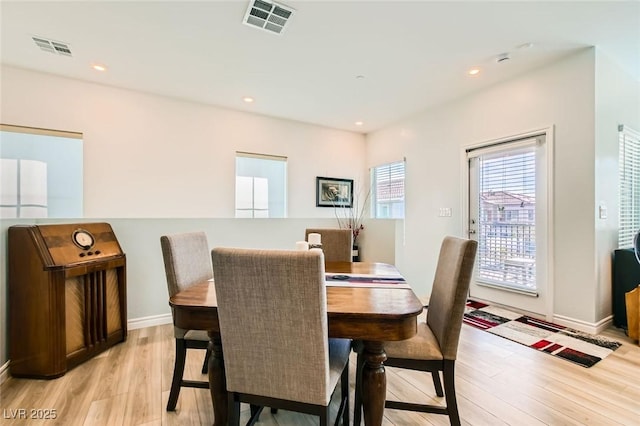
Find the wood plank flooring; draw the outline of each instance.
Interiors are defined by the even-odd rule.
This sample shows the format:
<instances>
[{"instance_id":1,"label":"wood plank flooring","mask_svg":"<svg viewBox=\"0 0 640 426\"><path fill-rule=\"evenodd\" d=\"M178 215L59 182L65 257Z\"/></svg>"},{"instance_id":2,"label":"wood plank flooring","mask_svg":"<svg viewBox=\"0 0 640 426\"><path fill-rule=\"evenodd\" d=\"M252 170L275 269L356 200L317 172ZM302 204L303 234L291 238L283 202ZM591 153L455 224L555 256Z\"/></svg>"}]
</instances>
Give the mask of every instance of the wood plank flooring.
<instances>
[{"instance_id":1,"label":"wood plank flooring","mask_svg":"<svg viewBox=\"0 0 640 426\"><path fill-rule=\"evenodd\" d=\"M640 424L640 349L616 329L607 330L604 334L624 343L617 351L591 368L587 369L465 325L462 330L456 372L457 393L463 425L623 425L628 426ZM165 411L171 380L175 353L172 325L164 325L130 331L126 342L68 372L65 376L54 380L30 380L10 378L0 388L0 425L67 425L71 426L158 425L212 425L213 414L208 390L182 388L175 413ZM387 368L387 397L418 402L439 401L434 392L430 376L424 373ZM449 425L447 416L386 410L384 425ZM275 416L265 409L258 424L270 426L300 426L318 424L317 418L281 410ZM204 378L199 372L205 351L189 350L185 377ZM55 410L56 420L36 420L31 417L31 410ZM351 408L353 408L353 394L355 357L351 358ZM25 409L27 419L14 418L20 409ZM243 420L248 419L248 407L243 407Z\"/></svg>"}]
</instances>

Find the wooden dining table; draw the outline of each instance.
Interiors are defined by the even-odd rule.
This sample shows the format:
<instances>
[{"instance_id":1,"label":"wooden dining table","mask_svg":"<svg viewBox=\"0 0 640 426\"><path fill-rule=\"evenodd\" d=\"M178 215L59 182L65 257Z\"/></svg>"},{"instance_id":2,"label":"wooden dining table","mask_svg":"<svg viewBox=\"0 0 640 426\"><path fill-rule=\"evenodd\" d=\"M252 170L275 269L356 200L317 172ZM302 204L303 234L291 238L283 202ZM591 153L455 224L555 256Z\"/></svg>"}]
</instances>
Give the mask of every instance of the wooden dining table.
<instances>
[{"instance_id":1,"label":"wooden dining table","mask_svg":"<svg viewBox=\"0 0 640 426\"><path fill-rule=\"evenodd\" d=\"M364 364L362 374L362 395L364 422L366 426L381 425L384 411L386 384L384 342L409 339L417 333L417 316L423 311L423 305L410 287L388 284L351 286L347 285L327 286L328 337L353 339L363 343ZM208 372L214 415L214 426L227 425L227 395L223 356L217 313L217 303L214 282L206 281L192 286L176 294L168 300L173 312L174 326L184 329L209 331L211 353ZM350 274L363 274L382 277L400 275L393 265L379 263L354 262L326 262L325 269L327 273Z\"/></svg>"}]
</instances>

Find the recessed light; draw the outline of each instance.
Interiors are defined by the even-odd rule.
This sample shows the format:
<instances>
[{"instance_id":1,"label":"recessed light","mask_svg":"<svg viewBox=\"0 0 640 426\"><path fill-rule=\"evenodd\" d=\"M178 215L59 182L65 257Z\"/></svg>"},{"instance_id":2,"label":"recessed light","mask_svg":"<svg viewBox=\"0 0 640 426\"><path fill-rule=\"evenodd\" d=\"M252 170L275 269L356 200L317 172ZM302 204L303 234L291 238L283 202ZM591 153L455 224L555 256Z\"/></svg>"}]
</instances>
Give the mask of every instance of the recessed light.
<instances>
[{"instance_id":1,"label":"recessed light","mask_svg":"<svg viewBox=\"0 0 640 426\"><path fill-rule=\"evenodd\" d=\"M364 124L363 121L356 121L354 124L357 126L362 126Z\"/></svg>"},{"instance_id":2,"label":"recessed light","mask_svg":"<svg viewBox=\"0 0 640 426\"><path fill-rule=\"evenodd\" d=\"M356 75L355 79L356 78L357 80L361 80L366 78L365 77L364 75Z\"/></svg>"},{"instance_id":3,"label":"recessed light","mask_svg":"<svg viewBox=\"0 0 640 426\"><path fill-rule=\"evenodd\" d=\"M102 72L106 71L106 66L101 64L93 64L92 67L95 70Z\"/></svg>"},{"instance_id":4,"label":"recessed light","mask_svg":"<svg viewBox=\"0 0 640 426\"><path fill-rule=\"evenodd\" d=\"M515 47L518 49L527 49L532 47L533 45L533 43L529 42L528 43L524 43L517 46Z\"/></svg>"},{"instance_id":5,"label":"recessed light","mask_svg":"<svg viewBox=\"0 0 640 426\"><path fill-rule=\"evenodd\" d=\"M246 103L252 103L254 102L254 98L248 96L244 96L246 97L243 97L243 101Z\"/></svg>"},{"instance_id":6,"label":"recessed light","mask_svg":"<svg viewBox=\"0 0 640 426\"><path fill-rule=\"evenodd\" d=\"M480 73L480 69L478 68L471 68L468 72L468 74L474 76Z\"/></svg>"}]
</instances>

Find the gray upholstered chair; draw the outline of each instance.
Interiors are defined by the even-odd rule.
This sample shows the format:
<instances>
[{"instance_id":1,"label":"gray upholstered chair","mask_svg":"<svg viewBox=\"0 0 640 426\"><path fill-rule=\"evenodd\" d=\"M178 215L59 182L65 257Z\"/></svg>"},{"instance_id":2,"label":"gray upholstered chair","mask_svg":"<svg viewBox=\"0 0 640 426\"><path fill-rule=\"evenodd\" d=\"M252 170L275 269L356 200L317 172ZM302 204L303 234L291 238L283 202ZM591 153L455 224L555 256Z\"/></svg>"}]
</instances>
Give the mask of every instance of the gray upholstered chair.
<instances>
[{"instance_id":1,"label":"gray upholstered chair","mask_svg":"<svg viewBox=\"0 0 640 426\"><path fill-rule=\"evenodd\" d=\"M341 381L341 401L336 420L337 425L341 417L344 425L349 425L349 395L348 364L351 342L346 339L328 339L328 324L323 253L306 251L262 250L214 248L211 255L214 272L220 330L224 356L226 384L229 395L229 425L239 425L239 408L241 402L281 409L291 410L320 416L320 425L328 425L330 398ZM261 410L252 410L251 425L257 421Z\"/></svg>"},{"instance_id":2,"label":"gray upholstered chair","mask_svg":"<svg viewBox=\"0 0 640 426\"><path fill-rule=\"evenodd\" d=\"M305 240L307 242L309 233L317 233L321 235L321 239L325 260L329 262L333 262L337 261L348 262L352 262L353 235L352 231L348 229L334 229L328 228L326 229L306 229L305 234Z\"/></svg>"},{"instance_id":3,"label":"gray upholstered chair","mask_svg":"<svg viewBox=\"0 0 640 426\"><path fill-rule=\"evenodd\" d=\"M387 400L385 404L386 408L443 414L448 415L452 425L460 425L460 421L455 394L454 369L461 326L477 249L477 241L446 236L441 247L425 323L418 324L418 334L409 340L385 343L386 358L385 366L431 372L438 397L443 395L442 386L439 375L442 371L446 406L426 405ZM361 396L360 382L359 377L356 381L356 393L354 425L360 425ZM363 361L359 354L357 364L358 376L360 375Z\"/></svg>"},{"instance_id":4,"label":"gray upholstered chair","mask_svg":"<svg viewBox=\"0 0 640 426\"><path fill-rule=\"evenodd\" d=\"M205 232L194 232L161 236L161 245L164 262L168 291L170 297L194 284L211 279L213 275L209 248ZM209 338L206 331L198 330L186 330L174 327L176 351L173 377L166 411L174 411L181 387L188 387L208 389L209 385L208 381L183 380L184 369L187 349L205 349L206 351L201 373L206 374L210 354L208 346Z\"/></svg>"}]
</instances>

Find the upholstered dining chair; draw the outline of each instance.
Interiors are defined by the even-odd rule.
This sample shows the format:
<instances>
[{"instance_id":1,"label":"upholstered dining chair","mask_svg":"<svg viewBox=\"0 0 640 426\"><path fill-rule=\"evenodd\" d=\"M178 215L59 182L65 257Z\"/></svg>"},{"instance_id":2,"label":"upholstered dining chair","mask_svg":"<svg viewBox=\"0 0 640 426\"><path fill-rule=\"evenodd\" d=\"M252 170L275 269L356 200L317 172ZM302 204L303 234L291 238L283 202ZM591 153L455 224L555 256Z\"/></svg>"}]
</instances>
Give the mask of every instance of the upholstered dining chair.
<instances>
[{"instance_id":1,"label":"upholstered dining chair","mask_svg":"<svg viewBox=\"0 0 640 426\"><path fill-rule=\"evenodd\" d=\"M445 397L446 406L428 405L388 400L384 403L386 408L442 414L448 415L451 425L460 425L460 419L456 401L454 368L463 316L476 255L477 241L447 236L442 242L425 323L418 323L418 334L409 340L385 343L387 358L383 365L390 367L396 367L428 372L432 373L437 396ZM354 425L359 425L362 402L359 376L356 380L356 392ZM360 377L363 360L359 353L357 364L357 373ZM444 383L444 396L440 377L441 371Z\"/></svg>"},{"instance_id":2,"label":"upholstered dining chair","mask_svg":"<svg viewBox=\"0 0 640 426\"><path fill-rule=\"evenodd\" d=\"M310 251L263 250L221 248L214 248L211 255L215 278L215 286L218 305L217 309L224 356L226 384L229 395L229 425L239 425L240 402L316 415L320 417L320 425L328 425L330 400L340 380L341 398L335 425L342 419L344 425L349 425L349 367L350 339L328 339L328 325L323 253ZM261 410L253 410L248 425L257 422Z\"/></svg>"},{"instance_id":3,"label":"upholstered dining chair","mask_svg":"<svg viewBox=\"0 0 640 426\"><path fill-rule=\"evenodd\" d=\"M205 232L192 232L161 236L160 240L163 255L168 292L170 297L194 284L211 279L213 275L209 248ZM181 387L187 387L209 389L209 381L184 380L183 378L187 349L205 349L206 351L202 368L202 374L207 373L208 361L210 354L208 347L209 339L206 331L198 330L185 330L174 326L175 345L176 351L173 377L166 411L174 411L176 406Z\"/></svg>"},{"instance_id":4,"label":"upholstered dining chair","mask_svg":"<svg viewBox=\"0 0 640 426\"><path fill-rule=\"evenodd\" d=\"M331 262L337 261L352 262L353 236L352 230L346 229L334 229L330 228L322 229L313 229L309 228L305 230L305 241L308 241L308 235L311 233L317 233L321 235L321 241L324 254L326 261Z\"/></svg>"}]
</instances>

